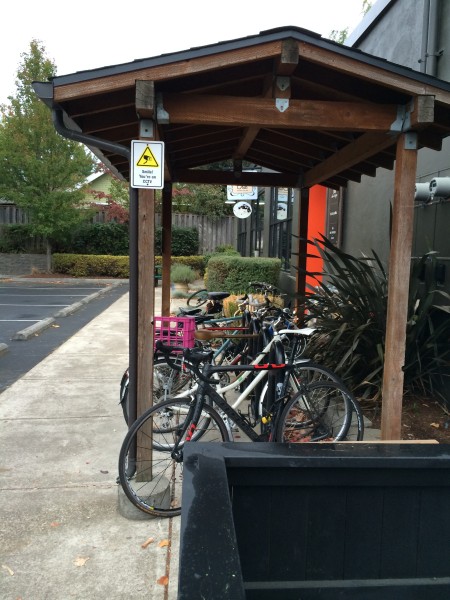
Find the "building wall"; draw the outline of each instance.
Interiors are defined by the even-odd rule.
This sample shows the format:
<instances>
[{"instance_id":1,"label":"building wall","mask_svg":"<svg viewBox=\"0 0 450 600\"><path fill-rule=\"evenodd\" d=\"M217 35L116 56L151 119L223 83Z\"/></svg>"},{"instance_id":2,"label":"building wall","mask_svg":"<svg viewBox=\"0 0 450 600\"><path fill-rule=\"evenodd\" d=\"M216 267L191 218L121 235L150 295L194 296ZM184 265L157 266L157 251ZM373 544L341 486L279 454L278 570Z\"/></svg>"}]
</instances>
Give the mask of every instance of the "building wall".
<instances>
[{"instance_id":1,"label":"building wall","mask_svg":"<svg viewBox=\"0 0 450 600\"><path fill-rule=\"evenodd\" d=\"M107 173L103 173L91 181L86 187L89 191L86 195L86 200L90 202L94 200L91 190L99 193L110 194L110 187L112 179L111 175Z\"/></svg>"},{"instance_id":2,"label":"building wall","mask_svg":"<svg viewBox=\"0 0 450 600\"><path fill-rule=\"evenodd\" d=\"M426 22L424 18L428 4L428 0L378 0L354 33L350 35L347 43L366 52L419 71L431 70L433 58L426 58ZM389 255L390 209L393 198L394 172L379 168L375 178L363 177L360 184L350 183L345 193L343 228L343 249L350 253L368 252L373 248L387 266ZM419 256L425 251L436 250L446 265L447 274L444 288L450 292L450 236L448 230L450 212L449 201L440 199L436 204L415 203L415 212L413 256ZM444 140L441 152L427 149L420 150L418 154L417 182L428 182L435 176L450 176L450 137ZM450 37L450 2L446 0L437 0L438 12L438 28L437 51L444 50L436 60L436 75L441 79L450 80L450 48L446 42Z\"/></svg>"},{"instance_id":3,"label":"building wall","mask_svg":"<svg viewBox=\"0 0 450 600\"><path fill-rule=\"evenodd\" d=\"M396 0L389 2L382 0L381 4L386 6L374 25L356 44L350 44L368 53L416 70L420 70L420 64L422 40L424 4L425 0ZM370 12L360 25L362 30L365 22L370 22ZM351 43L353 35L349 35L349 40ZM372 10L376 8L375 4Z\"/></svg>"}]
</instances>

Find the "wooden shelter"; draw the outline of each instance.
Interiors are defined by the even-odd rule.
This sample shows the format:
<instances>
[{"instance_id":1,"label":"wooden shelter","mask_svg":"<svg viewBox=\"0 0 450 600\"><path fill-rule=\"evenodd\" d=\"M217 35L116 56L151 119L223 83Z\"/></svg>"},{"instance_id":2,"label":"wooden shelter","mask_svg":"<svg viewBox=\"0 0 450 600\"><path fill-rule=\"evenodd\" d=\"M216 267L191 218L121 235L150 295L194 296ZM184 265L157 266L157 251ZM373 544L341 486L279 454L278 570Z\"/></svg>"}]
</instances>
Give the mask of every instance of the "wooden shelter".
<instances>
[{"instance_id":1,"label":"wooden shelter","mask_svg":"<svg viewBox=\"0 0 450 600\"><path fill-rule=\"evenodd\" d=\"M116 173L130 180L130 140L147 139L165 142L165 166L163 198L163 225L165 232L163 255L164 273L170 270L171 184L175 182L281 186L301 189L298 232L305 237L308 216L309 188L317 183L336 189L347 186L348 181L359 181L363 175L375 176L378 167L395 170L385 370L383 391L382 438L400 439L406 318L413 224L413 206L418 148L441 149L441 140L450 134L450 83L327 40L310 31L290 26L216 44L54 78L50 83L34 83L36 93L53 111L55 126L62 135L87 144ZM139 412L144 409L152 384L152 346L154 232L153 189L131 189L130 310L130 363L133 395L137 398ZM163 313L169 309L169 277L163 277ZM204 169L205 165L230 159L229 171ZM271 172L242 172L242 161L249 161ZM296 286L301 293L305 286L300 274Z\"/></svg>"}]
</instances>

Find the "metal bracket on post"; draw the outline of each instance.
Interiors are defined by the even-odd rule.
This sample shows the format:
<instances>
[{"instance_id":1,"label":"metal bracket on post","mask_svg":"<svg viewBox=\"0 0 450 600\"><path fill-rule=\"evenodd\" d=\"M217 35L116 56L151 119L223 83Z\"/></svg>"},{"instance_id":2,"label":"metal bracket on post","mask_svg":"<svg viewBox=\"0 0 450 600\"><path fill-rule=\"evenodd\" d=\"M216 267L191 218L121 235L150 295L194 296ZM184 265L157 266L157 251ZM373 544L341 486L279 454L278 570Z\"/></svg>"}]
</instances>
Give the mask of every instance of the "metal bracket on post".
<instances>
[{"instance_id":1,"label":"metal bracket on post","mask_svg":"<svg viewBox=\"0 0 450 600\"><path fill-rule=\"evenodd\" d=\"M163 97L161 93L156 94L156 106L157 122L160 124L168 124L170 123L170 119L169 114L164 108L163 103Z\"/></svg>"},{"instance_id":2,"label":"metal bracket on post","mask_svg":"<svg viewBox=\"0 0 450 600\"><path fill-rule=\"evenodd\" d=\"M418 144L418 137L417 132L411 131L405 133L404 144L405 149L412 150L417 150Z\"/></svg>"},{"instance_id":3,"label":"metal bracket on post","mask_svg":"<svg viewBox=\"0 0 450 600\"><path fill-rule=\"evenodd\" d=\"M154 124L152 120L148 119L141 119L139 122L139 134L140 138L153 138L154 136Z\"/></svg>"},{"instance_id":4,"label":"metal bracket on post","mask_svg":"<svg viewBox=\"0 0 450 600\"><path fill-rule=\"evenodd\" d=\"M276 79L276 85L280 91L284 91L290 87L290 78L286 76L277 76Z\"/></svg>"},{"instance_id":5,"label":"metal bracket on post","mask_svg":"<svg viewBox=\"0 0 450 600\"><path fill-rule=\"evenodd\" d=\"M240 179L242 174L242 159L234 159L233 162L233 170L235 179Z\"/></svg>"},{"instance_id":6,"label":"metal bracket on post","mask_svg":"<svg viewBox=\"0 0 450 600\"><path fill-rule=\"evenodd\" d=\"M411 113L412 103L407 105L399 105L397 109L397 116L395 121L391 124L390 128L390 132L394 134L404 132L409 130L411 126Z\"/></svg>"}]
</instances>

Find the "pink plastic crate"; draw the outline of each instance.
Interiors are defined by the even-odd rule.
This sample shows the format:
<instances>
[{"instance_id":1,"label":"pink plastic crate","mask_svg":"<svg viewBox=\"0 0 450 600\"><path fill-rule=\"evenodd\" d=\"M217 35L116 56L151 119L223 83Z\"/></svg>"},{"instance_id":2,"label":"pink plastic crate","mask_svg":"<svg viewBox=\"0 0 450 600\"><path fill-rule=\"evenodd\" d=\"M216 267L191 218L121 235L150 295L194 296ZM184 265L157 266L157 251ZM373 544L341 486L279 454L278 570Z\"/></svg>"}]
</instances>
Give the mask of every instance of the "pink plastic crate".
<instances>
[{"instance_id":1,"label":"pink plastic crate","mask_svg":"<svg viewBox=\"0 0 450 600\"><path fill-rule=\"evenodd\" d=\"M195 341L194 337L195 327L195 317L162 317L154 317L154 341L160 340L165 344L182 348L183 347L193 347Z\"/></svg>"}]
</instances>

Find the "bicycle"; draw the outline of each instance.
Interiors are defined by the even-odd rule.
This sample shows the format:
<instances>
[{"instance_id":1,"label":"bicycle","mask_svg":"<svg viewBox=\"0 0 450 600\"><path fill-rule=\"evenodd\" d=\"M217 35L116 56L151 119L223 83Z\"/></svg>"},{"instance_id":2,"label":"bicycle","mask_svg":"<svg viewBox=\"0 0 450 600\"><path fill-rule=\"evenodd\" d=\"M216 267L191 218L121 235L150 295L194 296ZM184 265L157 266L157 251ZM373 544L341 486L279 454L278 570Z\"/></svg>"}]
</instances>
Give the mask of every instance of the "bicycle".
<instances>
[{"instance_id":1,"label":"bicycle","mask_svg":"<svg viewBox=\"0 0 450 600\"><path fill-rule=\"evenodd\" d=\"M306 343L305 340L315 331L311 328L297 329L280 329L275 323L267 327L254 326L250 331L258 331L258 335L250 334L245 337L259 340L246 350L252 353L251 364L258 364L268 359L273 344L282 343L289 353L289 362L292 366L289 377L290 389L293 394L300 390L303 383L331 382L339 385L347 394L351 409L351 419L356 418L356 441L362 441L364 434L364 420L361 408L356 399L341 379L331 370L307 358L301 358ZM249 375L249 372L228 385L222 385L216 391L225 396L228 392L233 391L239 387L241 393L233 403L233 408L238 409L244 399L250 399L249 409L255 422L262 414L262 408L267 391L268 384L263 382L263 374L258 375L248 388L244 387ZM194 335L207 340L217 335L225 338L230 337L225 333L211 332L207 329L198 332ZM237 365L246 354L237 352L226 364L231 365ZM176 397L184 397L196 389L195 385L188 391L181 391ZM256 318L253 323L259 323ZM221 385L225 381L221 379Z\"/></svg>"},{"instance_id":2,"label":"bicycle","mask_svg":"<svg viewBox=\"0 0 450 600\"><path fill-rule=\"evenodd\" d=\"M181 373L181 363L179 368L170 367L166 362L165 358L160 356L154 355L153 397L159 400L164 399L170 395L178 393L187 386L191 378L191 374L188 372ZM198 314L199 309L194 309L187 311L180 308L179 315L184 317L189 316L194 317L197 326L201 326L207 323L211 326L211 330L216 330L215 326L222 331L231 329L228 324L236 321L236 318L231 318L215 317L214 315ZM214 359L221 363L243 349L242 343L235 344L231 338L226 340L215 348ZM129 412L128 399L129 377L129 367L124 372L120 381L119 394L119 403L122 409L125 421L129 426ZM233 327L232 329L237 332L246 328L243 324L241 327Z\"/></svg>"},{"instance_id":3,"label":"bicycle","mask_svg":"<svg viewBox=\"0 0 450 600\"><path fill-rule=\"evenodd\" d=\"M203 351L213 349L213 363L218 364L226 364L235 365L242 361L260 363L267 358L274 340L282 340L285 345L287 340L295 339L294 344L290 341L287 346L290 352L289 360L295 363L295 369L291 372L292 390L297 391L300 387L300 380L309 383L320 381L333 381L344 387L350 400L352 415L356 421L356 440L362 440L364 433L364 420L359 404L338 376L330 370L308 359L301 358L308 337L314 330L310 328L292 329L286 314L287 309L278 309L280 316L267 327L262 329L259 319L253 317L249 319L248 334L243 333L245 327L231 328L232 334L227 327L208 328L199 330L194 334L197 340L201 339ZM170 396L186 397L195 392L196 383L188 370L181 371L181 362L172 360L171 365L167 364L166 358L155 353L154 390L153 397L158 402ZM239 387L242 394L232 405L237 409L244 399L250 399L249 410L255 420L261 415L261 409L268 386L262 382L260 376L247 392L244 385L248 382L248 373L228 386L230 381L228 373L223 372L221 377L219 393L225 395L229 392L234 392ZM122 378L120 402L128 425L128 370ZM216 346L209 345L209 341L222 338L224 340ZM286 330L279 329L282 325L290 328Z\"/></svg>"},{"instance_id":4,"label":"bicycle","mask_svg":"<svg viewBox=\"0 0 450 600\"><path fill-rule=\"evenodd\" d=\"M158 516L174 516L181 513L181 492L183 452L184 443L188 441L200 441L204 442L229 441L233 439L233 429L238 429L252 441L269 441L290 442L344 439L349 429L351 421L351 402L345 389L334 382L301 383L300 391L296 395L286 394L288 375L293 366L284 362L284 349L279 339L271 349L270 358L273 362L262 364L216 366L210 363L212 353L206 353L193 349L185 349L183 353L185 366L197 376L197 387L185 398L170 398L157 404L147 411L132 425L123 442L119 457L119 480L126 495L134 505L145 512ZM242 373L258 373L246 390L253 389L261 379L269 373L270 383L262 417L257 422L237 410L237 403L228 404L223 394L216 390L219 374L227 370ZM169 363L172 349L157 342L157 347L164 352ZM261 425L261 432L256 431L256 425ZM241 394L239 404L247 394ZM203 371L198 367L204 362Z\"/></svg>"},{"instance_id":5,"label":"bicycle","mask_svg":"<svg viewBox=\"0 0 450 600\"><path fill-rule=\"evenodd\" d=\"M274 285L263 282L249 282L247 292L241 297L237 298L237 308L233 315L237 317L243 314L247 310L257 310L266 309L264 313L268 314L270 308L277 308L275 304L275 297L283 295ZM206 289L202 289L196 291L187 298L187 306L191 308L199 308L206 304L205 311L206 314L219 313L223 314L223 301L231 295L226 292L210 292ZM263 302L253 298L251 291L264 295Z\"/></svg>"}]
</instances>

